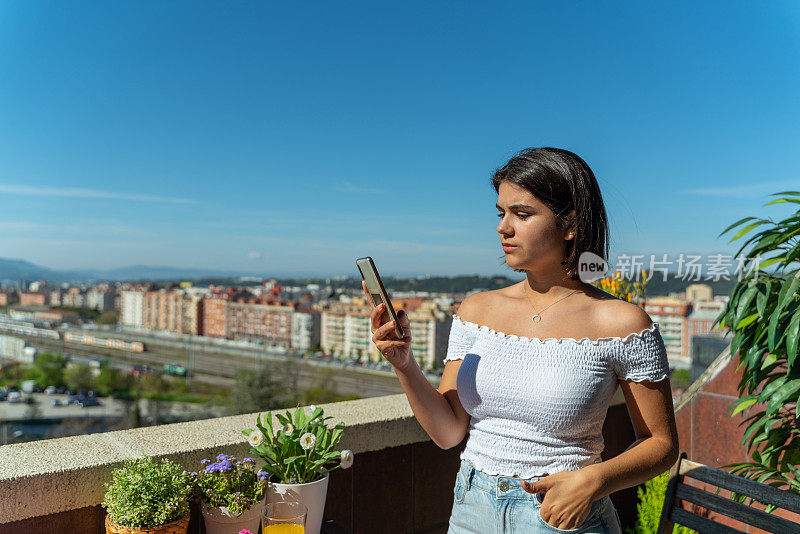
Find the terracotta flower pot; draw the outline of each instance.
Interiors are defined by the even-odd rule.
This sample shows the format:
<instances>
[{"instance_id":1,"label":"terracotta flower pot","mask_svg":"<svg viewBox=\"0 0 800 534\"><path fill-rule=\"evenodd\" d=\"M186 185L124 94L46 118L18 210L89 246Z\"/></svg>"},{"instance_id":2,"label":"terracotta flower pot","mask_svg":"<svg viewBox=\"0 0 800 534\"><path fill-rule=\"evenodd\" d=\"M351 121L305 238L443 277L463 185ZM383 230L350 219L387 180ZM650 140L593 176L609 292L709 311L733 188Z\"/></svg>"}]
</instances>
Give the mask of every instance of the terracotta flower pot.
<instances>
[{"instance_id":1,"label":"terracotta flower pot","mask_svg":"<svg viewBox=\"0 0 800 534\"><path fill-rule=\"evenodd\" d=\"M115 523L107 513L105 520L105 526L106 534L186 534L189 522L189 515L176 521L156 527L131 527Z\"/></svg>"},{"instance_id":2,"label":"terracotta flower pot","mask_svg":"<svg viewBox=\"0 0 800 534\"><path fill-rule=\"evenodd\" d=\"M274 482L270 482L268 491L267 502L298 501L304 504L308 510L305 529L305 534L319 534L321 527L326 498L327 489L330 476L326 474L324 478L313 482L302 484L286 484Z\"/></svg>"},{"instance_id":3,"label":"terracotta flower pot","mask_svg":"<svg viewBox=\"0 0 800 534\"><path fill-rule=\"evenodd\" d=\"M209 508L206 503L202 503L202 512L206 529L206 534L222 534L237 533L243 529L246 529L254 533L258 531L262 511L266 501L266 496L259 502L254 504L250 509L246 510L239 516L234 515L225 507Z\"/></svg>"}]
</instances>

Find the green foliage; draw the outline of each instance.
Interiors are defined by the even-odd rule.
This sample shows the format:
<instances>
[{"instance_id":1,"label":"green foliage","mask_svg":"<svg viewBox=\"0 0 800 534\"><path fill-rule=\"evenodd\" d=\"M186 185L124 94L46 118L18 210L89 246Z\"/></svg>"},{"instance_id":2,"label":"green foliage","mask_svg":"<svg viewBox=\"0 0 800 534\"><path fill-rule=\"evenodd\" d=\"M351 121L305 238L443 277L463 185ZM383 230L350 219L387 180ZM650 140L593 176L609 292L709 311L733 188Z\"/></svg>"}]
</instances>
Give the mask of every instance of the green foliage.
<instances>
[{"instance_id":1,"label":"green foliage","mask_svg":"<svg viewBox=\"0 0 800 534\"><path fill-rule=\"evenodd\" d=\"M776 222L770 219L744 218L728 227L721 235L745 223L729 242L735 241L758 227L762 230L747 239L735 256L739 256L746 247L752 246L745 257L757 264L732 290L726 308L714 322L732 331L731 353L737 353L740 361L737 370L742 369L742 378L738 386L740 397L728 410L732 417L748 407L751 411L742 424L747 424L741 446L746 445L754 462L728 464L731 473L800 494L800 440L796 421L800 414L800 347L800 268L800 209L789 218ZM783 203L800 204L800 191L786 191L774 195L786 195L764 205ZM731 498L742 503L747 497L734 493ZM777 507L767 504L765 511L772 512ZM763 271L768 266L774 266L774 273Z\"/></svg>"},{"instance_id":2,"label":"green foliage","mask_svg":"<svg viewBox=\"0 0 800 534\"><path fill-rule=\"evenodd\" d=\"M690 376L690 371L687 369L676 369L670 378L670 383L674 389L681 388L686 389L691 385Z\"/></svg>"},{"instance_id":3,"label":"green foliage","mask_svg":"<svg viewBox=\"0 0 800 534\"><path fill-rule=\"evenodd\" d=\"M64 370L67 363L65 358L61 355L48 352L42 352L36 358L33 364L25 374L27 379L35 380L38 386L42 387L53 386L60 386L64 385Z\"/></svg>"},{"instance_id":4,"label":"green foliage","mask_svg":"<svg viewBox=\"0 0 800 534\"><path fill-rule=\"evenodd\" d=\"M153 373L148 373L140 376L137 386L142 395L161 394L169 392L171 388L171 381L159 374Z\"/></svg>"},{"instance_id":5,"label":"green foliage","mask_svg":"<svg viewBox=\"0 0 800 534\"><path fill-rule=\"evenodd\" d=\"M669 475L669 470L646 482L644 490L641 487L637 489L637 495L639 499L637 506L637 520L633 527L627 527L624 534L651 534L657 531L664 503ZM675 524L673 530L673 534L697 534L695 531L682 525Z\"/></svg>"},{"instance_id":6,"label":"green foliage","mask_svg":"<svg viewBox=\"0 0 800 534\"><path fill-rule=\"evenodd\" d=\"M82 363L73 362L68 364L64 370L64 384L69 388L78 391L87 391L93 388L94 382L91 368L87 365Z\"/></svg>"},{"instance_id":7,"label":"green foliage","mask_svg":"<svg viewBox=\"0 0 800 534\"><path fill-rule=\"evenodd\" d=\"M112 520L118 524L133 527L154 527L166 524L185 517L189 512L189 499L192 492L191 477L177 464L166 458L159 463L146 456L140 459L125 459L123 467L114 470L112 474L112 482L104 484L107 489L102 505L108 512Z\"/></svg>"},{"instance_id":8,"label":"green foliage","mask_svg":"<svg viewBox=\"0 0 800 534\"><path fill-rule=\"evenodd\" d=\"M293 414L287 411L283 414L275 414L275 418L282 427L273 431L273 414L268 411L262 423L261 414L257 415L256 428L242 430L252 447L251 451L261 457L266 462L262 469L282 483L307 483L323 478L328 472L339 467L348 468L352 460L352 451L334 451L342 436L345 425L340 422L330 430L324 422L332 417L324 417L323 409L311 405L308 415L303 407L297 407Z\"/></svg>"},{"instance_id":9,"label":"green foliage","mask_svg":"<svg viewBox=\"0 0 800 534\"><path fill-rule=\"evenodd\" d=\"M106 396L115 393L122 393L129 392L134 383L133 377L129 374L111 368L108 362L103 362L98 375L94 380L94 384L99 393Z\"/></svg>"},{"instance_id":10,"label":"green foliage","mask_svg":"<svg viewBox=\"0 0 800 534\"><path fill-rule=\"evenodd\" d=\"M263 499L268 485L267 472L255 472L255 459L248 458L238 461L231 455L219 454L216 463L206 459L200 461L204 471L197 473L190 473L197 496L211 508L222 507L227 507L232 515L240 516L244 512Z\"/></svg>"},{"instance_id":11,"label":"green foliage","mask_svg":"<svg viewBox=\"0 0 800 534\"><path fill-rule=\"evenodd\" d=\"M97 318L95 323L102 325L110 325L118 323L118 312L115 310L109 310L111 311L102 312Z\"/></svg>"},{"instance_id":12,"label":"green foliage","mask_svg":"<svg viewBox=\"0 0 800 534\"><path fill-rule=\"evenodd\" d=\"M290 362L283 365L270 363L263 365L253 372L244 370L237 373L236 395L231 398L232 406L235 413L250 413L259 411L276 409L290 404L289 400L291 385L294 381L294 377L290 375L292 371L289 365L295 366L294 362Z\"/></svg>"},{"instance_id":13,"label":"green foliage","mask_svg":"<svg viewBox=\"0 0 800 534\"><path fill-rule=\"evenodd\" d=\"M359 398L358 396L353 394L345 396L341 396L333 389L332 384L333 371L329 369L322 369L319 373L319 377L313 387L305 392L298 394L297 402L302 405L331 403L346 400L353 400Z\"/></svg>"}]
</instances>

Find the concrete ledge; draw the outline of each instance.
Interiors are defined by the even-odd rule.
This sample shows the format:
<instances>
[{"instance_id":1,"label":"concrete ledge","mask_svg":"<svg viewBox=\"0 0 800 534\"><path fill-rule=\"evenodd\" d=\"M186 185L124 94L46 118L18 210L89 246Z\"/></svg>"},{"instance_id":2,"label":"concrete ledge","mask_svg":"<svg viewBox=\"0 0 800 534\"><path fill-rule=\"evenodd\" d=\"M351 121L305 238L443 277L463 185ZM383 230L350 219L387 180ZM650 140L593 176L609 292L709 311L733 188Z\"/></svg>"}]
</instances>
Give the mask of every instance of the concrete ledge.
<instances>
[{"instance_id":1,"label":"concrete ledge","mask_svg":"<svg viewBox=\"0 0 800 534\"><path fill-rule=\"evenodd\" d=\"M0 446L0 524L97 505L101 503L106 490L103 484L110 481L112 470L120 466L126 457L139 457L145 454L158 458L168 458L191 470L199 468L201 459L223 452L240 457L250 449L240 430L254 427L257 413L235 416L17 444ZM417 422L404 394L325 404L325 414L333 417L328 424L344 422L347 426L339 446L359 453L427 441L429 437Z\"/></svg>"}]
</instances>

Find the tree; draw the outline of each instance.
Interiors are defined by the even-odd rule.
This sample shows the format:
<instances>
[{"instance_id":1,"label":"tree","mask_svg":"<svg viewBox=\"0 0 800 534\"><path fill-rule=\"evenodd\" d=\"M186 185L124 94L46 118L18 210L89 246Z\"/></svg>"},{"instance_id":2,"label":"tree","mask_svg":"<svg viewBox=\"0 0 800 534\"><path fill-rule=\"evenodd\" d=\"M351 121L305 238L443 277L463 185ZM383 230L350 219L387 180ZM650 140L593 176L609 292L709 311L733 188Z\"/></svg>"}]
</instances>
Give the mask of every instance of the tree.
<instances>
[{"instance_id":1,"label":"tree","mask_svg":"<svg viewBox=\"0 0 800 534\"><path fill-rule=\"evenodd\" d=\"M280 366L273 363L268 363L253 371L239 371L237 378L236 394L232 398L232 408L236 414L270 410L288 406L287 384L284 370Z\"/></svg>"},{"instance_id":2,"label":"tree","mask_svg":"<svg viewBox=\"0 0 800 534\"><path fill-rule=\"evenodd\" d=\"M731 418L748 409L743 424L747 424L742 445L749 441L747 448L754 462L728 464L720 467L731 468L731 473L800 494L800 470L796 467L800 462L800 434L798 430L800 379L800 226L800 208L792 216L781 221L747 217L729 226L720 236L745 223L729 242L734 241L761 226L761 231L756 233L745 242L734 257L738 258L747 245L753 245L744 259L757 264L733 287L726 307L713 324L728 329L733 333L730 352L738 356L742 377L738 385L740 397L729 408ZM783 203L800 204L800 191L788 191L772 195L786 195L764 205ZM731 498L737 502L745 502L746 496L732 492ZM774 264L777 268L772 273L762 270ZM776 507L769 503L764 511L771 513Z\"/></svg>"},{"instance_id":3,"label":"tree","mask_svg":"<svg viewBox=\"0 0 800 534\"><path fill-rule=\"evenodd\" d=\"M109 395L113 393L122 393L129 392L134 383L133 377L129 374L124 374L118 370L111 368L107 362L102 362L100 372L95 379L95 386L101 395Z\"/></svg>"},{"instance_id":4,"label":"tree","mask_svg":"<svg viewBox=\"0 0 800 534\"><path fill-rule=\"evenodd\" d=\"M42 387L53 386L60 386L64 385L64 370L66 366L66 359L61 355L51 353L47 352L43 352L37 356L31 367L26 373L26 379L35 380L38 386Z\"/></svg>"},{"instance_id":5,"label":"tree","mask_svg":"<svg viewBox=\"0 0 800 534\"><path fill-rule=\"evenodd\" d=\"M87 391L93 388L93 378L91 369L88 365L81 363L69 363L64 370L64 383L69 388L78 391Z\"/></svg>"},{"instance_id":6,"label":"tree","mask_svg":"<svg viewBox=\"0 0 800 534\"><path fill-rule=\"evenodd\" d=\"M96 319L96 323L102 325L112 325L118 323L118 313L115 309L110 311L107 311L100 314Z\"/></svg>"}]
</instances>

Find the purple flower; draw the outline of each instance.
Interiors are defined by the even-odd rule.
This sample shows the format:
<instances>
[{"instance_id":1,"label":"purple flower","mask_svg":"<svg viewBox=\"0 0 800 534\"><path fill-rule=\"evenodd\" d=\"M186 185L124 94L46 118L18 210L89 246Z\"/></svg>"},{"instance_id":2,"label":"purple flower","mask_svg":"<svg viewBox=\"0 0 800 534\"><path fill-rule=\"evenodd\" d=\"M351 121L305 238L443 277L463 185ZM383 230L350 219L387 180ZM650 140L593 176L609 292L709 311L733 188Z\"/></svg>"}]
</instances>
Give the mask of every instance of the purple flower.
<instances>
[{"instance_id":1,"label":"purple flower","mask_svg":"<svg viewBox=\"0 0 800 534\"><path fill-rule=\"evenodd\" d=\"M258 477L260 482L263 482L267 480L269 476L268 473L262 470L257 473Z\"/></svg>"},{"instance_id":2,"label":"purple flower","mask_svg":"<svg viewBox=\"0 0 800 534\"><path fill-rule=\"evenodd\" d=\"M218 463L218 471L222 472L229 471L233 468L233 463L229 460L225 459Z\"/></svg>"},{"instance_id":3,"label":"purple flower","mask_svg":"<svg viewBox=\"0 0 800 534\"><path fill-rule=\"evenodd\" d=\"M200 463L202 464L200 465L204 465L211 462L209 461L211 460L206 459L202 459Z\"/></svg>"},{"instance_id":4,"label":"purple flower","mask_svg":"<svg viewBox=\"0 0 800 534\"><path fill-rule=\"evenodd\" d=\"M245 463L255 463L255 460L252 458L244 458L242 461Z\"/></svg>"},{"instance_id":5,"label":"purple flower","mask_svg":"<svg viewBox=\"0 0 800 534\"><path fill-rule=\"evenodd\" d=\"M192 476L196 476L199 474L196 472L190 472L189 475Z\"/></svg>"},{"instance_id":6,"label":"purple flower","mask_svg":"<svg viewBox=\"0 0 800 534\"><path fill-rule=\"evenodd\" d=\"M206 467L205 472L206 473L218 472L219 470L219 464L217 463L212 463Z\"/></svg>"},{"instance_id":7,"label":"purple flower","mask_svg":"<svg viewBox=\"0 0 800 534\"><path fill-rule=\"evenodd\" d=\"M235 460L235 457L224 454L219 454L217 457L217 461L220 462L224 461L225 460Z\"/></svg>"}]
</instances>

